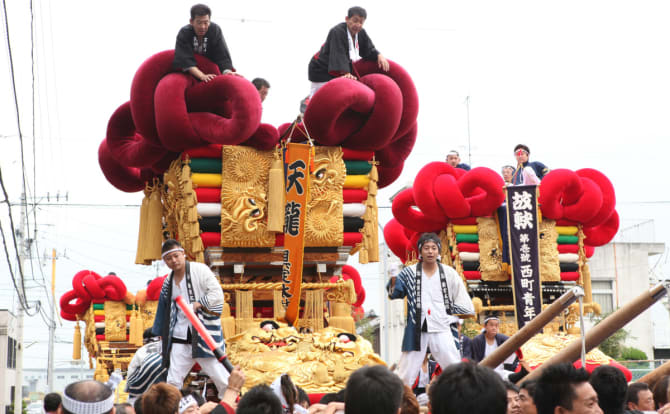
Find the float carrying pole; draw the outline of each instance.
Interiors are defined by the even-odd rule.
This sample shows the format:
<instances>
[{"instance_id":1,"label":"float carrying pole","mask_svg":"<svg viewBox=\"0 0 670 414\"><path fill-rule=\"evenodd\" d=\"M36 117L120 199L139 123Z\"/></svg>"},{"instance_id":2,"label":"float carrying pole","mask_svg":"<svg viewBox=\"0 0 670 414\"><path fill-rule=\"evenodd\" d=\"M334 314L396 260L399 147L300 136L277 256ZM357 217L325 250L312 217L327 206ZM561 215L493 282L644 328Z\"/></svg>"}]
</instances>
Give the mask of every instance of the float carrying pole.
<instances>
[{"instance_id":1,"label":"float carrying pole","mask_svg":"<svg viewBox=\"0 0 670 414\"><path fill-rule=\"evenodd\" d=\"M502 363L519 348L568 307L579 297L585 295L581 287L576 286L567 291L529 322L507 340L500 345L495 351L481 361L479 364L493 369Z\"/></svg>"},{"instance_id":2,"label":"float carrying pole","mask_svg":"<svg viewBox=\"0 0 670 414\"><path fill-rule=\"evenodd\" d=\"M207 345L214 354L217 359L226 369L229 373L233 371L234 367L228 359L223 351L215 342L200 320L195 314L190 306L184 300L180 295L175 300L180 309L182 310L193 326L201 336Z\"/></svg>"},{"instance_id":3,"label":"float carrying pole","mask_svg":"<svg viewBox=\"0 0 670 414\"><path fill-rule=\"evenodd\" d=\"M665 280L647 291L644 292L630 302L611 314L596 325L585 335L585 351L587 352L596 347L615 332L620 329L667 294L670 287L670 280ZM527 380L539 378L545 366L566 362L572 363L578 359L580 355L582 347L581 341L577 340L567 345L568 346L545 362L520 381L520 383Z\"/></svg>"}]
</instances>

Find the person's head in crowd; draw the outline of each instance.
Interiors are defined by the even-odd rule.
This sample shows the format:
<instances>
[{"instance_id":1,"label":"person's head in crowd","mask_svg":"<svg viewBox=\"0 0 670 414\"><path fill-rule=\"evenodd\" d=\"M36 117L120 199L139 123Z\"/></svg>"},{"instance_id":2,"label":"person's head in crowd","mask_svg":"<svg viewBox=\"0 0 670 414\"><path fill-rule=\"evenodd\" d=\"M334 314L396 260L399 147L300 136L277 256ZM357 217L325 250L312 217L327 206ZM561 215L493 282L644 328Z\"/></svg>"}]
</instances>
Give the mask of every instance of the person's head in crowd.
<instances>
[{"instance_id":1,"label":"person's head in crowd","mask_svg":"<svg viewBox=\"0 0 670 414\"><path fill-rule=\"evenodd\" d=\"M143 414L142 407L142 394L140 394L135 400L133 405L136 414Z\"/></svg>"},{"instance_id":2,"label":"person's head in crowd","mask_svg":"<svg viewBox=\"0 0 670 414\"><path fill-rule=\"evenodd\" d=\"M263 102L266 98L270 88L270 85L268 81L263 78L253 78L252 83L256 88L260 96L261 102Z\"/></svg>"},{"instance_id":3,"label":"person's head in crowd","mask_svg":"<svg viewBox=\"0 0 670 414\"><path fill-rule=\"evenodd\" d=\"M519 393L519 397L521 408L523 414L537 414L537 409L535 405L534 399L534 395L537 382L536 380L527 380L521 384Z\"/></svg>"},{"instance_id":4,"label":"person's head in crowd","mask_svg":"<svg viewBox=\"0 0 670 414\"><path fill-rule=\"evenodd\" d=\"M399 412L403 396L403 384L399 377L388 370L388 368L382 365L376 365L363 367L352 373L347 382L345 394L345 414L395 414Z\"/></svg>"},{"instance_id":5,"label":"person's head in crowd","mask_svg":"<svg viewBox=\"0 0 670 414\"><path fill-rule=\"evenodd\" d=\"M404 384L403 393L400 414L419 414L420 410L420 406L418 401L414 393L411 388Z\"/></svg>"},{"instance_id":6,"label":"person's head in crowd","mask_svg":"<svg viewBox=\"0 0 670 414\"><path fill-rule=\"evenodd\" d=\"M189 21L195 32L198 37L203 37L207 32L210 26L211 10L209 7L203 4L197 4L192 6L190 12L191 17Z\"/></svg>"},{"instance_id":7,"label":"person's head in crowd","mask_svg":"<svg viewBox=\"0 0 670 414\"><path fill-rule=\"evenodd\" d=\"M621 370L611 365L601 365L592 372L589 381L596 392L598 396L598 403L605 414L622 414L624 410L624 406L627 390L627 382L625 377Z\"/></svg>"},{"instance_id":8,"label":"person's head in crowd","mask_svg":"<svg viewBox=\"0 0 670 414\"><path fill-rule=\"evenodd\" d=\"M502 380L499 375L490 369L471 362L464 362L450 365L432 382L429 388L429 410L434 414L464 413L469 414L505 414L507 405L506 391Z\"/></svg>"},{"instance_id":9,"label":"person's head in crowd","mask_svg":"<svg viewBox=\"0 0 670 414\"><path fill-rule=\"evenodd\" d=\"M173 414L178 413L180 401L182 396L179 390L175 386L165 383L153 384L143 395L142 402L142 410L143 414Z\"/></svg>"},{"instance_id":10,"label":"person's head in crowd","mask_svg":"<svg viewBox=\"0 0 670 414\"><path fill-rule=\"evenodd\" d=\"M94 412L98 414L112 414L115 412L114 401L114 394L111 388L100 382L93 380L84 380L69 384L64 391L62 399L62 412L66 414L77 414L81 412Z\"/></svg>"},{"instance_id":11,"label":"person's head in crowd","mask_svg":"<svg viewBox=\"0 0 670 414\"><path fill-rule=\"evenodd\" d=\"M628 385L628 390L626 396L626 405L628 410L649 411L654 411L655 409L653 394L646 383L642 382L635 382Z\"/></svg>"},{"instance_id":12,"label":"person's head in crowd","mask_svg":"<svg viewBox=\"0 0 670 414\"><path fill-rule=\"evenodd\" d=\"M653 396L657 410L662 407L668 403L669 399L668 394L670 390L670 375L665 375L654 385L653 390Z\"/></svg>"},{"instance_id":13,"label":"person's head in crowd","mask_svg":"<svg viewBox=\"0 0 670 414\"><path fill-rule=\"evenodd\" d=\"M200 412L198 401L196 399L191 393L188 393L180 399L179 404L178 414L199 414Z\"/></svg>"},{"instance_id":14,"label":"person's head in crowd","mask_svg":"<svg viewBox=\"0 0 670 414\"><path fill-rule=\"evenodd\" d=\"M506 389L507 405L506 414L522 414L519 395L519 388L514 384L508 381L504 381L505 389Z\"/></svg>"},{"instance_id":15,"label":"person's head in crowd","mask_svg":"<svg viewBox=\"0 0 670 414\"><path fill-rule=\"evenodd\" d=\"M298 404L302 406L304 408L309 408L310 404L309 396L308 395L304 389L300 387L297 387L298 393Z\"/></svg>"},{"instance_id":16,"label":"person's head in crowd","mask_svg":"<svg viewBox=\"0 0 670 414\"><path fill-rule=\"evenodd\" d=\"M62 400L61 396L57 393L49 393L44 396L43 404L44 412L48 414L56 414L61 406Z\"/></svg>"},{"instance_id":17,"label":"person's head in crowd","mask_svg":"<svg viewBox=\"0 0 670 414\"><path fill-rule=\"evenodd\" d=\"M206 401L202 394L196 390L183 389L179 391L182 393L182 398L187 396L190 395L194 398L198 406L202 406Z\"/></svg>"},{"instance_id":18,"label":"person's head in crowd","mask_svg":"<svg viewBox=\"0 0 670 414\"><path fill-rule=\"evenodd\" d=\"M598 404L598 396L588 380L588 373L583 369L576 369L571 363L563 363L546 367L538 379L534 395L534 399L538 414L601 414L602 410Z\"/></svg>"},{"instance_id":19,"label":"person's head in crowd","mask_svg":"<svg viewBox=\"0 0 670 414\"><path fill-rule=\"evenodd\" d=\"M494 316L490 316L485 318L484 323L484 333L487 339L493 339L498 334L499 326L500 321L498 317Z\"/></svg>"},{"instance_id":20,"label":"person's head in crowd","mask_svg":"<svg viewBox=\"0 0 670 414\"><path fill-rule=\"evenodd\" d=\"M115 404L115 408L116 414L135 414L134 406L128 403L118 403L120 404Z\"/></svg>"},{"instance_id":21,"label":"person's head in crowd","mask_svg":"<svg viewBox=\"0 0 670 414\"><path fill-rule=\"evenodd\" d=\"M279 385L280 385L279 390L281 394L279 397L282 403L285 401L288 413L291 414L294 412L294 405L298 403L298 393L297 388L292 381L288 374L281 375Z\"/></svg>"},{"instance_id":22,"label":"person's head in crowd","mask_svg":"<svg viewBox=\"0 0 670 414\"><path fill-rule=\"evenodd\" d=\"M514 150L514 154L517 161L517 164L523 164L529 160L529 156L530 152L529 147L523 144L519 144L515 146Z\"/></svg>"},{"instance_id":23,"label":"person's head in crowd","mask_svg":"<svg viewBox=\"0 0 670 414\"><path fill-rule=\"evenodd\" d=\"M505 183L512 183L512 180L515 169L512 165L506 165L502 167L501 172Z\"/></svg>"},{"instance_id":24,"label":"person's head in crowd","mask_svg":"<svg viewBox=\"0 0 670 414\"><path fill-rule=\"evenodd\" d=\"M159 337L154 335L152 332L152 328L150 327L146 329L145 329L143 333L143 343L146 344L152 342L153 342L159 339Z\"/></svg>"},{"instance_id":25,"label":"person's head in crowd","mask_svg":"<svg viewBox=\"0 0 670 414\"><path fill-rule=\"evenodd\" d=\"M242 396L237 406L236 414L283 414L282 404L277 396L269 386L265 385L259 385L252 388Z\"/></svg>"},{"instance_id":26,"label":"person's head in crowd","mask_svg":"<svg viewBox=\"0 0 670 414\"><path fill-rule=\"evenodd\" d=\"M345 389L343 389L336 393L328 393L323 395L319 402L321 404L327 405L331 402L344 402L345 400Z\"/></svg>"},{"instance_id":27,"label":"person's head in crowd","mask_svg":"<svg viewBox=\"0 0 670 414\"><path fill-rule=\"evenodd\" d=\"M446 158L446 162L450 165L455 168L460 164L460 156L458 152L459 151L452 150L447 154Z\"/></svg>"}]
</instances>

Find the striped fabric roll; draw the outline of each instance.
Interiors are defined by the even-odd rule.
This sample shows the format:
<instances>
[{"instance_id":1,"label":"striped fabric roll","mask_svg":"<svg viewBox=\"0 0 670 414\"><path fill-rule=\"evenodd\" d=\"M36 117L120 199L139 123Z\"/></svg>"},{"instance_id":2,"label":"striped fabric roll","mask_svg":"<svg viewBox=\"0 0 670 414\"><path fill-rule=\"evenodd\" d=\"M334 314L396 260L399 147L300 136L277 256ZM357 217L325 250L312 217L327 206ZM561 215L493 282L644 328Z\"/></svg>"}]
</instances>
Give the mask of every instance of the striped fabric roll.
<instances>
[{"instance_id":1,"label":"striped fabric roll","mask_svg":"<svg viewBox=\"0 0 670 414\"><path fill-rule=\"evenodd\" d=\"M221 228L220 222L221 220L220 216L212 216L208 217L203 217L198 219L199 226L201 231L206 232L215 232L220 234Z\"/></svg>"},{"instance_id":2,"label":"striped fabric roll","mask_svg":"<svg viewBox=\"0 0 670 414\"><path fill-rule=\"evenodd\" d=\"M210 247L216 247L220 246L221 236L219 232L202 232L200 235L205 248ZM362 233L358 232L349 233L348 231L343 234L343 246L354 246L362 241ZM276 234L275 247L283 246L283 234Z\"/></svg>"},{"instance_id":3,"label":"striped fabric roll","mask_svg":"<svg viewBox=\"0 0 670 414\"><path fill-rule=\"evenodd\" d=\"M345 160L346 175L367 175L371 171L372 165L371 163L367 161L349 160Z\"/></svg>"},{"instance_id":4,"label":"striped fabric roll","mask_svg":"<svg viewBox=\"0 0 670 414\"><path fill-rule=\"evenodd\" d=\"M578 236L563 235L559 235L557 239L557 243L560 244L577 244L579 239L578 240Z\"/></svg>"},{"instance_id":5,"label":"striped fabric roll","mask_svg":"<svg viewBox=\"0 0 670 414\"><path fill-rule=\"evenodd\" d=\"M478 243L479 239L478 238L478 234L456 234L456 239L457 243L463 242L474 243Z\"/></svg>"},{"instance_id":6,"label":"striped fabric roll","mask_svg":"<svg viewBox=\"0 0 670 414\"><path fill-rule=\"evenodd\" d=\"M366 201L368 196L367 191L362 189L348 189L344 188L343 191L343 204L358 203L362 203Z\"/></svg>"},{"instance_id":7,"label":"striped fabric roll","mask_svg":"<svg viewBox=\"0 0 670 414\"><path fill-rule=\"evenodd\" d=\"M102 310L94 310L94 316L105 316L105 312L103 308ZM127 308L126 313L127 316L132 314L132 310L128 310Z\"/></svg>"},{"instance_id":8,"label":"striped fabric roll","mask_svg":"<svg viewBox=\"0 0 670 414\"><path fill-rule=\"evenodd\" d=\"M186 150L182 154L182 159L185 159L187 155L190 159L196 158L217 158L221 161L222 153L222 144L212 144L205 146Z\"/></svg>"},{"instance_id":9,"label":"striped fabric roll","mask_svg":"<svg viewBox=\"0 0 670 414\"><path fill-rule=\"evenodd\" d=\"M577 281L579 278L579 273L577 272L561 272L560 275L561 281Z\"/></svg>"},{"instance_id":10,"label":"striped fabric roll","mask_svg":"<svg viewBox=\"0 0 670 414\"><path fill-rule=\"evenodd\" d=\"M347 148L342 148L343 154L342 158L346 161L351 160L368 161L372 159L374 155L374 151L369 151L355 150Z\"/></svg>"},{"instance_id":11,"label":"striped fabric roll","mask_svg":"<svg viewBox=\"0 0 670 414\"><path fill-rule=\"evenodd\" d=\"M479 261L464 261L463 260L462 265L464 271L472 271L479 270L480 265Z\"/></svg>"},{"instance_id":12,"label":"striped fabric roll","mask_svg":"<svg viewBox=\"0 0 670 414\"><path fill-rule=\"evenodd\" d=\"M191 178L193 185L199 187L220 187L222 183L222 174L200 173L192 173Z\"/></svg>"},{"instance_id":13,"label":"striped fabric roll","mask_svg":"<svg viewBox=\"0 0 670 414\"><path fill-rule=\"evenodd\" d=\"M560 270L562 273L567 272L578 272L580 266L576 263L565 263L561 262L560 265Z\"/></svg>"},{"instance_id":14,"label":"striped fabric roll","mask_svg":"<svg viewBox=\"0 0 670 414\"><path fill-rule=\"evenodd\" d=\"M481 273L480 271L472 270L468 270L470 271L465 271L463 272L466 279L469 280L481 280Z\"/></svg>"},{"instance_id":15,"label":"striped fabric roll","mask_svg":"<svg viewBox=\"0 0 670 414\"><path fill-rule=\"evenodd\" d=\"M356 232L360 231L363 227L365 223L363 219L359 217L343 217L343 233L347 233Z\"/></svg>"},{"instance_id":16,"label":"striped fabric roll","mask_svg":"<svg viewBox=\"0 0 670 414\"><path fill-rule=\"evenodd\" d=\"M474 261L478 262L480 258L480 253L469 252L465 251L466 252L459 252L459 256L462 262L463 261Z\"/></svg>"},{"instance_id":17,"label":"striped fabric roll","mask_svg":"<svg viewBox=\"0 0 670 414\"><path fill-rule=\"evenodd\" d=\"M555 226L556 230L559 235L576 235L579 229L575 226Z\"/></svg>"},{"instance_id":18,"label":"striped fabric roll","mask_svg":"<svg viewBox=\"0 0 670 414\"><path fill-rule=\"evenodd\" d=\"M454 225L453 228L454 232L458 234L460 233L467 234L476 234L478 233L477 226L475 225Z\"/></svg>"},{"instance_id":19,"label":"striped fabric roll","mask_svg":"<svg viewBox=\"0 0 670 414\"><path fill-rule=\"evenodd\" d=\"M366 208L365 204L359 203L348 203L343 205L343 217L361 217L365 214Z\"/></svg>"},{"instance_id":20,"label":"striped fabric roll","mask_svg":"<svg viewBox=\"0 0 670 414\"><path fill-rule=\"evenodd\" d=\"M457 243L457 248L459 252L468 252L479 253L479 247L478 243L462 242L461 243Z\"/></svg>"},{"instance_id":21,"label":"striped fabric roll","mask_svg":"<svg viewBox=\"0 0 670 414\"><path fill-rule=\"evenodd\" d=\"M559 262L562 263L577 263L578 259L579 259L579 255L575 253L559 253Z\"/></svg>"},{"instance_id":22,"label":"striped fabric roll","mask_svg":"<svg viewBox=\"0 0 670 414\"><path fill-rule=\"evenodd\" d=\"M475 217L465 217L467 218L455 219L451 220L451 222L455 225L476 225L477 221Z\"/></svg>"},{"instance_id":23,"label":"striped fabric roll","mask_svg":"<svg viewBox=\"0 0 670 414\"><path fill-rule=\"evenodd\" d=\"M573 253L578 254L579 250L579 246L576 244L563 244L558 246L559 254L568 253ZM587 258L592 257L596 249L592 246L586 245L584 247L584 252Z\"/></svg>"},{"instance_id":24,"label":"striped fabric roll","mask_svg":"<svg viewBox=\"0 0 670 414\"><path fill-rule=\"evenodd\" d=\"M220 217L221 213L221 203L197 203L197 211L200 216L205 217Z\"/></svg>"},{"instance_id":25,"label":"striped fabric roll","mask_svg":"<svg viewBox=\"0 0 670 414\"><path fill-rule=\"evenodd\" d=\"M93 305L93 309L96 310L103 310L104 308L104 304L105 300L94 300L92 301ZM133 305L126 304L126 310L133 310Z\"/></svg>"},{"instance_id":26,"label":"striped fabric roll","mask_svg":"<svg viewBox=\"0 0 670 414\"><path fill-rule=\"evenodd\" d=\"M343 188L354 189L358 189L367 188L370 180L370 177L367 175L346 175Z\"/></svg>"},{"instance_id":27,"label":"striped fabric roll","mask_svg":"<svg viewBox=\"0 0 670 414\"><path fill-rule=\"evenodd\" d=\"M214 188L200 187L194 189L198 203L219 203L220 205L221 199L221 188Z\"/></svg>"},{"instance_id":28,"label":"striped fabric roll","mask_svg":"<svg viewBox=\"0 0 670 414\"><path fill-rule=\"evenodd\" d=\"M222 170L222 162L221 158L194 158L190 160L190 168L193 173L208 173L221 174Z\"/></svg>"},{"instance_id":29,"label":"striped fabric roll","mask_svg":"<svg viewBox=\"0 0 670 414\"><path fill-rule=\"evenodd\" d=\"M94 313L94 322L104 322L105 320L105 316L103 315L95 315ZM131 314L127 313L126 316L126 320L127 322L130 321Z\"/></svg>"}]
</instances>

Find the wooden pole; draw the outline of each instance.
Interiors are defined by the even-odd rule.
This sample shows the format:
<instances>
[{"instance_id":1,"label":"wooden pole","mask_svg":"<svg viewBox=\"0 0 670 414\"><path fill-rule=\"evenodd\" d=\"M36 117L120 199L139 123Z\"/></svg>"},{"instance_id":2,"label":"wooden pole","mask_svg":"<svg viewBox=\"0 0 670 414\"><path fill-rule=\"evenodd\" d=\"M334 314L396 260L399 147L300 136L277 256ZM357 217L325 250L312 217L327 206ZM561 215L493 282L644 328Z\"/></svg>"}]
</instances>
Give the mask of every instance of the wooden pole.
<instances>
[{"instance_id":1,"label":"wooden pole","mask_svg":"<svg viewBox=\"0 0 670 414\"><path fill-rule=\"evenodd\" d=\"M536 334L576 300L578 296L583 296L584 292L581 287L576 286L566 292L557 299L549 306L524 326L516 333L503 343L492 353L482 360L479 364L493 369L502 363L519 348Z\"/></svg>"},{"instance_id":2,"label":"wooden pole","mask_svg":"<svg viewBox=\"0 0 670 414\"><path fill-rule=\"evenodd\" d=\"M617 310L592 328L585 336L585 350L588 352L597 346L614 333L651 306L667 294L667 290L670 285L670 280L666 280L658 284L649 290L644 292L633 300ZM575 340L562 350L533 371L519 382L521 383L527 380L538 378L545 367L555 364L566 362L572 363L578 359L580 355L582 347L581 341Z\"/></svg>"}]
</instances>

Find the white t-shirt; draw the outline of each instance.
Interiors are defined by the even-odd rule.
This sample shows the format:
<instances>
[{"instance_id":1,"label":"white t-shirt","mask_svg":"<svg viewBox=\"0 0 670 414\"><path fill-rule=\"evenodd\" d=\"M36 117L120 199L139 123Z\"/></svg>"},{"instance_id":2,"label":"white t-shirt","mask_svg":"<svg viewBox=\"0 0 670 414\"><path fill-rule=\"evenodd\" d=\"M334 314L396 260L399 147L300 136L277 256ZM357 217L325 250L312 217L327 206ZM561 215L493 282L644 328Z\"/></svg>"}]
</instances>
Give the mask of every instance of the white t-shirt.
<instances>
[{"instance_id":1,"label":"white t-shirt","mask_svg":"<svg viewBox=\"0 0 670 414\"><path fill-rule=\"evenodd\" d=\"M457 317L452 315L448 315L442 292L438 268L432 275L424 271L422 272L421 303L421 310L422 314L421 321L423 327L423 321L426 321L428 332L442 332L449 331L451 324L458 321Z\"/></svg>"},{"instance_id":2,"label":"white t-shirt","mask_svg":"<svg viewBox=\"0 0 670 414\"><path fill-rule=\"evenodd\" d=\"M181 309L177 309L177 320L172 335L172 337L186 340L188 336L188 331L190 323L186 316ZM176 284L174 279L172 283L172 300L174 301L177 296L181 296L187 304L191 304L188 292L186 281L186 277L184 276L179 284Z\"/></svg>"}]
</instances>

